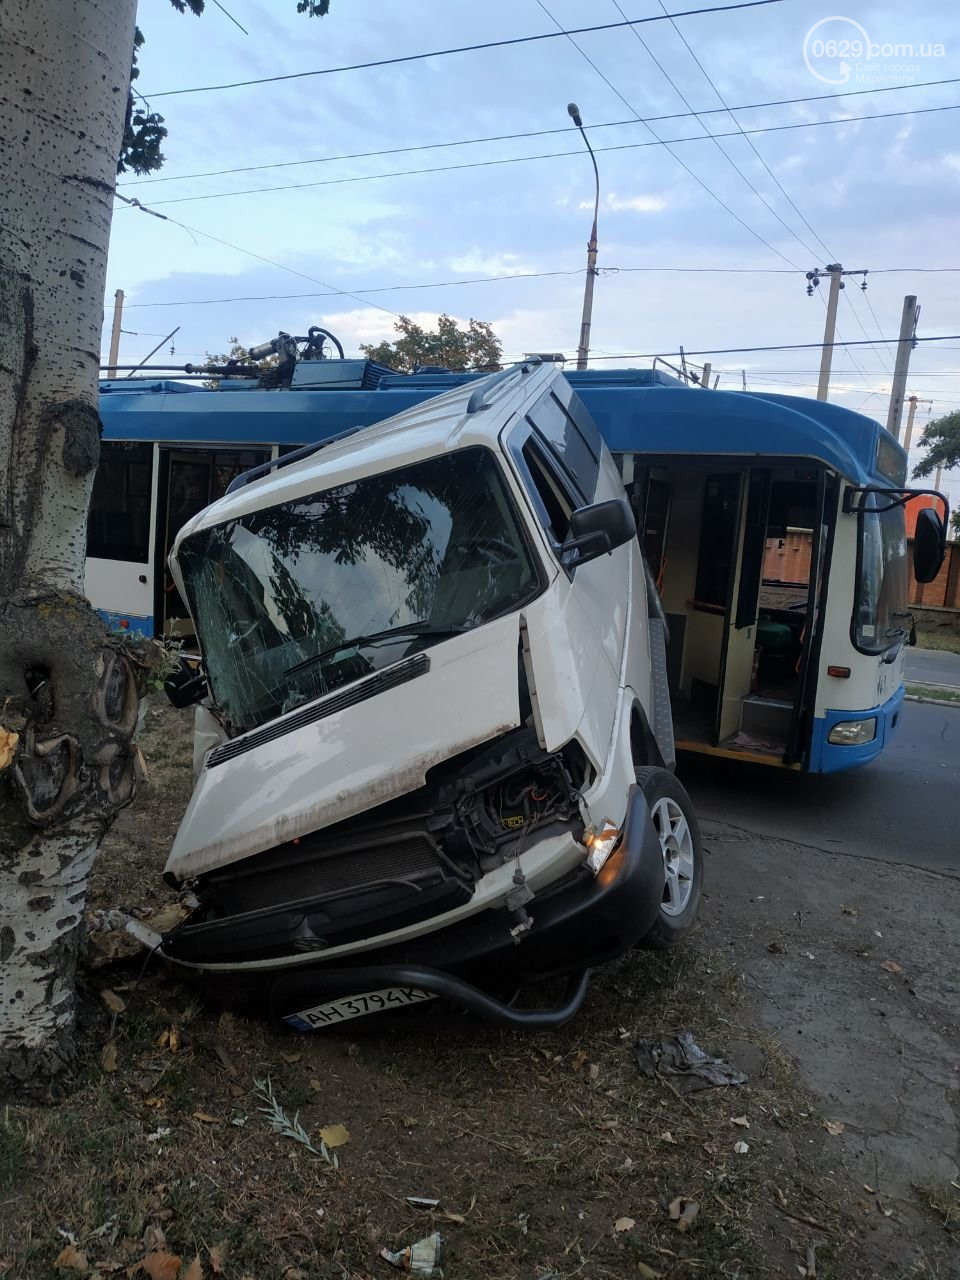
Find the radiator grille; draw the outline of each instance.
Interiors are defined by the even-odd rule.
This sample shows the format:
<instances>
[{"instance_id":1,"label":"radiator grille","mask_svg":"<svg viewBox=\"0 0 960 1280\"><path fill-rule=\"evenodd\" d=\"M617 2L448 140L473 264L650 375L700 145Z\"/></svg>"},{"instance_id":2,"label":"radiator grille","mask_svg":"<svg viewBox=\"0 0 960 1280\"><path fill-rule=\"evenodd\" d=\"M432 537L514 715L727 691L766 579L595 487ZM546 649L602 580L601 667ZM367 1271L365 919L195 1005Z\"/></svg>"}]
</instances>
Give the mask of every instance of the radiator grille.
<instances>
[{"instance_id":1,"label":"radiator grille","mask_svg":"<svg viewBox=\"0 0 960 1280\"><path fill-rule=\"evenodd\" d=\"M406 823L352 832L330 841L323 841L323 831L304 838L292 857L284 857L285 851L273 850L249 860L246 875L230 877L217 886L217 897L222 907L231 913L251 911L306 899L330 897L385 881L431 881L443 874L444 868L434 837L424 829ZM275 865L282 858L282 865Z\"/></svg>"}]
</instances>

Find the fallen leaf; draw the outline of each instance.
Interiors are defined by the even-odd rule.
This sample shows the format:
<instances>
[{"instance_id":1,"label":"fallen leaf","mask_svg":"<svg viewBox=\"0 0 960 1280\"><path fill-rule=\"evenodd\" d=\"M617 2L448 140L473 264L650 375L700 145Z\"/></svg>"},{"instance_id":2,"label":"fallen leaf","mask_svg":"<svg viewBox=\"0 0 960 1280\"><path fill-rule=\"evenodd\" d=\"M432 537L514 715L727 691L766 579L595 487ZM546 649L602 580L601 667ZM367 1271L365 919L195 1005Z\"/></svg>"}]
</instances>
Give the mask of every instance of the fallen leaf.
<instances>
[{"instance_id":1,"label":"fallen leaf","mask_svg":"<svg viewBox=\"0 0 960 1280\"><path fill-rule=\"evenodd\" d=\"M170 1052L174 1054L178 1052L181 1046L181 1039L179 1030L175 1025L170 1027L168 1045Z\"/></svg>"},{"instance_id":2,"label":"fallen leaf","mask_svg":"<svg viewBox=\"0 0 960 1280\"><path fill-rule=\"evenodd\" d=\"M0 770L4 769L10 764L14 757L19 739L19 734L10 730L0 729Z\"/></svg>"},{"instance_id":3,"label":"fallen leaf","mask_svg":"<svg viewBox=\"0 0 960 1280\"><path fill-rule=\"evenodd\" d=\"M147 1255L142 1261L140 1265L150 1280L177 1280L182 1263L182 1258L178 1255L174 1255L164 1252L155 1252Z\"/></svg>"},{"instance_id":4,"label":"fallen leaf","mask_svg":"<svg viewBox=\"0 0 960 1280\"><path fill-rule=\"evenodd\" d=\"M751 1128L747 1115L731 1118L731 1124L747 1129Z\"/></svg>"},{"instance_id":5,"label":"fallen leaf","mask_svg":"<svg viewBox=\"0 0 960 1280\"><path fill-rule=\"evenodd\" d=\"M163 1048L169 1046L170 1036L170 1029L168 1028L161 1033L156 1042L158 1048Z\"/></svg>"},{"instance_id":6,"label":"fallen leaf","mask_svg":"<svg viewBox=\"0 0 960 1280\"><path fill-rule=\"evenodd\" d=\"M234 1083L230 1083L228 1086L228 1091L231 1097L238 1099L244 1096L244 1091L242 1087Z\"/></svg>"},{"instance_id":7,"label":"fallen leaf","mask_svg":"<svg viewBox=\"0 0 960 1280\"><path fill-rule=\"evenodd\" d=\"M225 1047L219 1041L213 1043L213 1048L216 1055L221 1064L230 1076L235 1078L237 1073L236 1068Z\"/></svg>"},{"instance_id":8,"label":"fallen leaf","mask_svg":"<svg viewBox=\"0 0 960 1280\"><path fill-rule=\"evenodd\" d=\"M831 1136L837 1136L843 1133L845 1126L844 1122L825 1120L822 1125Z\"/></svg>"},{"instance_id":9,"label":"fallen leaf","mask_svg":"<svg viewBox=\"0 0 960 1280\"><path fill-rule=\"evenodd\" d=\"M157 1108L163 1108L166 1104L166 1098L159 1096L151 1096L144 1099L144 1105L148 1107Z\"/></svg>"},{"instance_id":10,"label":"fallen leaf","mask_svg":"<svg viewBox=\"0 0 960 1280\"><path fill-rule=\"evenodd\" d=\"M780 1187L775 1187L775 1191L778 1199L782 1207L787 1207L788 1203L788 1199Z\"/></svg>"},{"instance_id":11,"label":"fallen leaf","mask_svg":"<svg viewBox=\"0 0 960 1280\"><path fill-rule=\"evenodd\" d=\"M604 1131L612 1131L618 1128L619 1124L619 1120L616 1118L609 1118L601 1121L597 1124L597 1129Z\"/></svg>"},{"instance_id":12,"label":"fallen leaf","mask_svg":"<svg viewBox=\"0 0 960 1280\"><path fill-rule=\"evenodd\" d=\"M224 1240L210 1247L209 1252L210 1263L214 1274L219 1275L224 1273L225 1267L229 1252L228 1243Z\"/></svg>"},{"instance_id":13,"label":"fallen leaf","mask_svg":"<svg viewBox=\"0 0 960 1280\"><path fill-rule=\"evenodd\" d=\"M697 1201L684 1197L676 1197L669 1206L669 1213L671 1220L676 1222L680 1232L687 1232L698 1214L700 1207Z\"/></svg>"},{"instance_id":14,"label":"fallen leaf","mask_svg":"<svg viewBox=\"0 0 960 1280\"><path fill-rule=\"evenodd\" d=\"M180 1280L203 1280L203 1270L201 1261L199 1255L195 1255L194 1259L187 1268L181 1275Z\"/></svg>"},{"instance_id":15,"label":"fallen leaf","mask_svg":"<svg viewBox=\"0 0 960 1280\"><path fill-rule=\"evenodd\" d=\"M599 1078L600 1069L598 1064L592 1063L589 1069L589 1076L590 1080L595 1082Z\"/></svg>"},{"instance_id":16,"label":"fallen leaf","mask_svg":"<svg viewBox=\"0 0 960 1280\"><path fill-rule=\"evenodd\" d=\"M319 1092L323 1090L325 1086L323 1081L314 1078L309 1080L308 1084L311 1089L316 1092Z\"/></svg>"},{"instance_id":17,"label":"fallen leaf","mask_svg":"<svg viewBox=\"0 0 960 1280\"><path fill-rule=\"evenodd\" d=\"M586 1050L580 1049L575 1055L572 1061L572 1069L575 1071L579 1071L587 1060L588 1054Z\"/></svg>"},{"instance_id":18,"label":"fallen leaf","mask_svg":"<svg viewBox=\"0 0 960 1280\"><path fill-rule=\"evenodd\" d=\"M741 1155L749 1152L749 1145L742 1140L735 1143L733 1148L734 1152Z\"/></svg>"},{"instance_id":19,"label":"fallen leaf","mask_svg":"<svg viewBox=\"0 0 960 1280\"><path fill-rule=\"evenodd\" d=\"M103 1047L101 1051L100 1058L102 1069L106 1072L111 1073L115 1071L117 1067L118 1055L117 1047L115 1041L109 1040Z\"/></svg>"},{"instance_id":20,"label":"fallen leaf","mask_svg":"<svg viewBox=\"0 0 960 1280\"><path fill-rule=\"evenodd\" d=\"M635 1225L635 1220L629 1217L624 1216L617 1219L614 1225L614 1232L620 1233L632 1230Z\"/></svg>"},{"instance_id":21,"label":"fallen leaf","mask_svg":"<svg viewBox=\"0 0 960 1280\"><path fill-rule=\"evenodd\" d=\"M281 1280L307 1280L306 1274L302 1269L292 1266L288 1266L282 1273Z\"/></svg>"},{"instance_id":22,"label":"fallen leaf","mask_svg":"<svg viewBox=\"0 0 960 1280\"><path fill-rule=\"evenodd\" d=\"M335 1124L321 1128L320 1137L329 1149L339 1147L345 1144L349 1141L349 1132L343 1124Z\"/></svg>"},{"instance_id":23,"label":"fallen leaf","mask_svg":"<svg viewBox=\"0 0 960 1280\"><path fill-rule=\"evenodd\" d=\"M89 1271L89 1266L86 1254L79 1250L72 1244L67 1244L61 1251L53 1263L54 1269L72 1271L85 1276Z\"/></svg>"},{"instance_id":24,"label":"fallen leaf","mask_svg":"<svg viewBox=\"0 0 960 1280\"><path fill-rule=\"evenodd\" d=\"M458 1225L462 1225L465 1223L466 1219L465 1215L451 1211L444 1211L443 1216L444 1220Z\"/></svg>"},{"instance_id":25,"label":"fallen leaf","mask_svg":"<svg viewBox=\"0 0 960 1280\"><path fill-rule=\"evenodd\" d=\"M902 972L902 967L891 960L886 960L880 963L881 968L893 974L898 974Z\"/></svg>"},{"instance_id":26,"label":"fallen leaf","mask_svg":"<svg viewBox=\"0 0 960 1280\"><path fill-rule=\"evenodd\" d=\"M660 1140L666 1143L674 1145L678 1145L677 1140L670 1131L665 1131L659 1135Z\"/></svg>"},{"instance_id":27,"label":"fallen leaf","mask_svg":"<svg viewBox=\"0 0 960 1280\"><path fill-rule=\"evenodd\" d=\"M195 1111L192 1115L194 1119L206 1124L217 1124L221 1123L221 1118L206 1112L200 1111Z\"/></svg>"},{"instance_id":28,"label":"fallen leaf","mask_svg":"<svg viewBox=\"0 0 960 1280\"><path fill-rule=\"evenodd\" d=\"M636 1273L640 1280L660 1280L661 1273L656 1272L651 1268L642 1262L638 1262L634 1264L636 1268Z\"/></svg>"},{"instance_id":29,"label":"fallen leaf","mask_svg":"<svg viewBox=\"0 0 960 1280\"><path fill-rule=\"evenodd\" d=\"M281 1055L284 1061L288 1064L292 1065L298 1063L302 1058L302 1053L285 1054Z\"/></svg>"},{"instance_id":30,"label":"fallen leaf","mask_svg":"<svg viewBox=\"0 0 960 1280\"><path fill-rule=\"evenodd\" d=\"M126 1002L112 990L108 988L104 988L99 991L101 999L110 1011L115 1014L122 1013L126 1008Z\"/></svg>"}]
</instances>

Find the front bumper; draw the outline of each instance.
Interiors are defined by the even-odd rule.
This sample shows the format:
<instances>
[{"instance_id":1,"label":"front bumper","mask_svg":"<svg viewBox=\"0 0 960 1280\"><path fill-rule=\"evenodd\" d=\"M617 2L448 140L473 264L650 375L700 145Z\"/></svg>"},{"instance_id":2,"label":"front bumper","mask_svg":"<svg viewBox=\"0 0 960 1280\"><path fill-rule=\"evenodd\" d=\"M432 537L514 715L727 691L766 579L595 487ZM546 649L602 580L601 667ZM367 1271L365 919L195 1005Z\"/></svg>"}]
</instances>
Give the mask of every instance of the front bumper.
<instances>
[{"instance_id":1,"label":"front bumper","mask_svg":"<svg viewBox=\"0 0 960 1280\"><path fill-rule=\"evenodd\" d=\"M906 691L902 686L884 703L879 706L863 710L827 710L823 718L814 719L810 753L810 772L835 772L865 764L879 756L899 725ZM848 745L829 742L830 731L839 723L864 720L876 717L876 731L874 739L861 744Z\"/></svg>"},{"instance_id":2,"label":"front bumper","mask_svg":"<svg viewBox=\"0 0 960 1280\"><path fill-rule=\"evenodd\" d=\"M505 908L486 910L449 926L388 946L377 946L376 939L350 963L295 956L286 967L231 966L229 972L206 970L207 979L222 984L224 996L237 992L250 977L268 986L271 1011L280 1018L308 1005L395 984L404 970L402 985L416 985L458 1003L448 979L473 987L480 993L518 987L543 978L576 973L628 951L651 929L661 905L664 879L661 849L645 798L637 786L630 793L621 842L597 875L581 866L555 884L540 890L526 908L534 923L517 941L511 934L517 917ZM417 969L416 983L408 971Z\"/></svg>"}]
</instances>

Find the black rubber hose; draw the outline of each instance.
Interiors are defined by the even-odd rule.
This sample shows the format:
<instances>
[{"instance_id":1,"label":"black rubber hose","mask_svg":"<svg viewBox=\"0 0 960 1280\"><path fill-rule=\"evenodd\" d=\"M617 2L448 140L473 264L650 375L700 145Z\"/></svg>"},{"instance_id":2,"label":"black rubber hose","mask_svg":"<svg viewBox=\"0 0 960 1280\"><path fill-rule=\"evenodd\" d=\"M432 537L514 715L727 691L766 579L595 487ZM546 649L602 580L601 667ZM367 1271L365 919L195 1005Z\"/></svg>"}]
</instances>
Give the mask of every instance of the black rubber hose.
<instances>
[{"instance_id":1,"label":"black rubber hose","mask_svg":"<svg viewBox=\"0 0 960 1280\"><path fill-rule=\"evenodd\" d=\"M429 991L495 1025L524 1029L548 1029L563 1025L575 1015L584 1000L589 985L590 969L570 975L562 1002L553 1008L528 1010L512 1008L461 979L437 969L414 966L386 965L310 974L289 974L274 984L270 994L271 1013L281 1019L307 1000L333 1000L389 987L411 987Z\"/></svg>"}]
</instances>

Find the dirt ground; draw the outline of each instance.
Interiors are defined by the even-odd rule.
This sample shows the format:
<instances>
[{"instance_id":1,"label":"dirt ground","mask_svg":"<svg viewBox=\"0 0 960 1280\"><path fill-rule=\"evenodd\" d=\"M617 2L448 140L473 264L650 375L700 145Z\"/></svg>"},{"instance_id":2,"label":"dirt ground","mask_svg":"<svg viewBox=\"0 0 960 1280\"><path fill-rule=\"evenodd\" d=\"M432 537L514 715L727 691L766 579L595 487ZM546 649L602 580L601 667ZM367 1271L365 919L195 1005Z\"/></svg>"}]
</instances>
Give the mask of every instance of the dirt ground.
<instances>
[{"instance_id":1,"label":"dirt ground","mask_svg":"<svg viewBox=\"0 0 960 1280\"><path fill-rule=\"evenodd\" d=\"M958 1172L960 885L945 877L779 843L715 823L706 828L707 876L701 923L683 948L670 955L637 952L597 972L584 1008L566 1028L538 1034L499 1031L463 1018L431 1019L403 1033L362 1019L337 1032L305 1037L214 1007L140 954L109 956L120 935L102 931L112 909L147 915L176 903L158 876L190 788L189 715L154 703L141 741L149 777L105 843L92 886L79 1079L66 1098L54 1107L7 1107L0 1116L0 1275L31 1280L49 1276L146 1276L148 1280L378 1278L399 1274L377 1255L440 1231L446 1280L546 1280L550 1277L842 1277L846 1280L960 1277L960 1178ZM638 1071L633 1045L637 1037L667 1037L682 1030L747 1073L748 1084L683 1096ZM346 1126L336 1172L295 1137L272 1130L255 1090L268 1079L279 1105L316 1149L327 1126ZM434 1198L436 1207L411 1206L406 1197Z\"/></svg>"}]
</instances>

